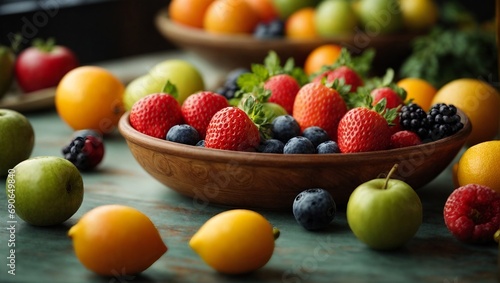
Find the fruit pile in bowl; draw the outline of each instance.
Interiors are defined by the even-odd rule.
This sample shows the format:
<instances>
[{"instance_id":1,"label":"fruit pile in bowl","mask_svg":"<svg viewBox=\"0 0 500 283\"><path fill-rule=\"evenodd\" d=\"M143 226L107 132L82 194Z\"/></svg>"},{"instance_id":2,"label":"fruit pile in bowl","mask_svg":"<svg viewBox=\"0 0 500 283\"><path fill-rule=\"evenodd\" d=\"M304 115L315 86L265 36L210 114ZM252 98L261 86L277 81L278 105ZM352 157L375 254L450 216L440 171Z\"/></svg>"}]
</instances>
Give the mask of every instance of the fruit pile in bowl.
<instances>
[{"instance_id":1,"label":"fruit pile in bowl","mask_svg":"<svg viewBox=\"0 0 500 283\"><path fill-rule=\"evenodd\" d=\"M172 43L196 55L215 66L229 70L238 67L248 67L251 63L262 61L270 49L279 53L282 59L293 57L299 65L304 62L307 54L320 45L331 43L338 44L358 53L368 48L375 48L380 56L374 64L375 69L380 70L393 66L410 53L410 42L416 35L424 33L437 22L439 9L432 0L415 1L411 0L398 1L394 0L328 0L324 1L312 0L197 0L175 0L170 2L169 6L158 13L156 20L156 25L161 34Z\"/></svg>"},{"instance_id":2,"label":"fruit pile in bowl","mask_svg":"<svg viewBox=\"0 0 500 283\"><path fill-rule=\"evenodd\" d=\"M137 100L119 122L119 128L135 158L146 171L169 188L191 197L198 203L278 209L289 208L295 196L305 189L318 187L329 191L341 206L345 204L352 190L360 184L376 177L382 172L387 172L397 163L398 169L393 176L406 182L414 188L419 188L432 180L447 167L465 143L471 131L468 117L452 105L441 103L424 110L420 105L407 100L406 91L393 82L393 72L389 69L384 77L367 77L361 60L364 56L354 57L345 48L336 63L325 67L317 74L306 76L302 68L293 65L293 59L281 64L277 54L270 52L263 64L253 64L251 70L243 71L227 78L236 86L229 88L230 82L216 92L205 90L193 93L180 103L176 98L176 86L167 82L163 92L149 94Z\"/></svg>"}]
</instances>

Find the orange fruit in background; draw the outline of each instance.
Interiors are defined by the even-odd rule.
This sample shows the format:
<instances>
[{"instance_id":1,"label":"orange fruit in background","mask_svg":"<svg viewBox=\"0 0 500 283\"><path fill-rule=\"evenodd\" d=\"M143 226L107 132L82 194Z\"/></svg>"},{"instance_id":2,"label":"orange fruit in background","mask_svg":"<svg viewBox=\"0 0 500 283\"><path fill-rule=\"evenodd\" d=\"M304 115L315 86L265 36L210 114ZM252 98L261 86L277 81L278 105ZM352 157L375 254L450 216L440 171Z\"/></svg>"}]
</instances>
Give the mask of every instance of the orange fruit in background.
<instances>
[{"instance_id":1,"label":"orange fruit in background","mask_svg":"<svg viewBox=\"0 0 500 283\"><path fill-rule=\"evenodd\" d=\"M263 22L269 22L273 20L274 19L278 18L278 14L271 0L246 0L250 5L260 16L260 20Z\"/></svg>"},{"instance_id":2,"label":"orange fruit in background","mask_svg":"<svg viewBox=\"0 0 500 283\"><path fill-rule=\"evenodd\" d=\"M254 8L245 0L215 0L210 4L205 13L203 27L207 32L225 34L248 34L252 33L257 25L260 21L260 16Z\"/></svg>"},{"instance_id":3,"label":"orange fruit in background","mask_svg":"<svg viewBox=\"0 0 500 283\"><path fill-rule=\"evenodd\" d=\"M56 89L55 100L55 106L60 118L68 124L73 130L92 129L104 133L108 133L115 129L118 122L124 111L123 101L124 85L114 74L103 68L95 66L84 66L73 69L62 78Z\"/></svg>"},{"instance_id":4,"label":"orange fruit in background","mask_svg":"<svg viewBox=\"0 0 500 283\"><path fill-rule=\"evenodd\" d=\"M498 163L500 159L500 140L494 140L477 144L467 149L462 155L459 160L457 168L457 180L460 187L468 184L477 184L489 187L494 190L500 193L500 176L498 173Z\"/></svg>"},{"instance_id":5,"label":"orange fruit in background","mask_svg":"<svg viewBox=\"0 0 500 283\"><path fill-rule=\"evenodd\" d=\"M168 7L168 13L171 20L177 23L183 24L191 27L198 28L202 28L204 15L208 6L215 0L172 0Z\"/></svg>"},{"instance_id":6,"label":"orange fruit in background","mask_svg":"<svg viewBox=\"0 0 500 283\"><path fill-rule=\"evenodd\" d=\"M413 102L417 104L423 108L426 112L430 109L432 101L437 91L435 87L428 82L422 79L418 78L404 78L397 82L398 86L406 90L407 94L407 100L413 99Z\"/></svg>"},{"instance_id":7,"label":"orange fruit in background","mask_svg":"<svg viewBox=\"0 0 500 283\"><path fill-rule=\"evenodd\" d=\"M298 10L290 15L287 19L285 23L285 33L286 37L293 38L317 38L318 36L316 30L314 19L315 9L312 7L307 7Z\"/></svg>"},{"instance_id":8,"label":"orange fruit in background","mask_svg":"<svg viewBox=\"0 0 500 283\"><path fill-rule=\"evenodd\" d=\"M471 146L478 143L491 140L497 135L499 129L500 119L500 95L497 90L487 83L477 79L463 78L451 81L439 89L432 100L431 105L439 103L453 104L467 115L472 125L472 131L467 140L467 145Z\"/></svg>"},{"instance_id":9,"label":"orange fruit in background","mask_svg":"<svg viewBox=\"0 0 500 283\"><path fill-rule=\"evenodd\" d=\"M307 75L310 75L318 71L325 65L331 65L336 61L339 56L341 52L342 46L335 44L324 44L314 49L310 52L306 58L304 65L304 70Z\"/></svg>"},{"instance_id":10,"label":"orange fruit in background","mask_svg":"<svg viewBox=\"0 0 500 283\"><path fill-rule=\"evenodd\" d=\"M73 247L77 257L84 266L100 275L107 276L135 275L147 269L167 251L167 247L162 240L158 231L152 222L146 215L134 208L121 205L103 205L86 212L82 217L68 232L68 236L72 239Z\"/></svg>"}]
</instances>

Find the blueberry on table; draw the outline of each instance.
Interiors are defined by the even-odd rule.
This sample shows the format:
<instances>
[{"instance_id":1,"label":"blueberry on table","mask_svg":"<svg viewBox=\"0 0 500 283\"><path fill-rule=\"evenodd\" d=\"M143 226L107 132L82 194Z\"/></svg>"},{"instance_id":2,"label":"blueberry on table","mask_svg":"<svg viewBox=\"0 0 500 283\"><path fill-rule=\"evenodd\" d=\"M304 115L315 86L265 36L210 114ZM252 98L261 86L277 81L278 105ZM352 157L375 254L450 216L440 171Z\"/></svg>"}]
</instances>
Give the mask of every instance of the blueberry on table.
<instances>
[{"instance_id":1,"label":"blueberry on table","mask_svg":"<svg viewBox=\"0 0 500 283\"><path fill-rule=\"evenodd\" d=\"M325 130L320 127L316 126L312 126L307 128L303 130L302 136L303 136L309 139L313 144L316 147L320 144L326 141L330 140L330 138L328 134Z\"/></svg>"},{"instance_id":2,"label":"blueberry on table","mask_svg":"<svg viewBox=\"0 0 500 283\"><path fill-rule=\"evenodd\" d=\"M330 140L319 144L316 149L318 154L341 153L337 143L335 141L331 140Z\"/></svg>"},{"instance_id":3,"label":"blueberry on table","mask_svg":"<svg viewBox=\"0 0 500 283\"><path fill-rule=\"evenodd\" d=\"M317 230L326 228L334 220L336 213L336 204L333 198L329 192L321 188L311 188L313 189L308 189L298 194L295 198L293 204L293 214L297 222L307 230Z\"/></svg>"},{"instance_id":4,"label":"blueberry on table","mask_svg":"<svg viewBox=\"0 0 500 283\"><path fill-rule=\"evenodd\" d=\"M285 145L283 151L284 154L314 154L316 153L316 149L313 144L310 140L302 136L298 136L291 138Z\"/></svg>"},{"instance_id":5,"label":"blueberry on table","mask_svg":"<svg viewBox=\"0 0 500 283\"><path fill-rule=\"evenodd\" d=\"M289 115L280 115L273 120L271 129L273 138L277 139L285 143L290 139L299 135L300 135L301 131L300 126L293 116Z\"/></svg>"},{"instance_id":6,"label":"blueberry on table","mask_svg":"<svg viewBox=\"0 0 500 283\"><path fill-rule=\"evenodd\" d=\"M169 129L166 136L166 140L183 144L190 145L196 145L200 140L199 134L197 130L193 127L191 125L185 124L178 124L180 125L175 125Z\"/></svg>"},{"instance_id":7,"label":"blueberry on table","mask_svg":"<svg viewBox=\"0 0 500 283\"><path fill-rule=\"evenodd\" d=\"M283 153L284 145L280 140L274 139L268 139L261 142L258 148L258 152L265 153Z\"/></svg>"}]
</instances>

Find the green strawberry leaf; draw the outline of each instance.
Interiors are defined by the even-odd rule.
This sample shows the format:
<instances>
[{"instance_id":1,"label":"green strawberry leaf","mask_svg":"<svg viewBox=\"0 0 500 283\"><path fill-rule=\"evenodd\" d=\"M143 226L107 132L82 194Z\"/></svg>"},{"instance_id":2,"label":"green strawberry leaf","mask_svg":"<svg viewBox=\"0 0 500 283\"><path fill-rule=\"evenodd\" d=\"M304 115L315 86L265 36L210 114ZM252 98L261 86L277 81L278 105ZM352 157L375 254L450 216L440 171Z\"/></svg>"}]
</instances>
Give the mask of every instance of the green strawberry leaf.
<instances>
[{"instance_id":1,"label":"green strawberry leaf","mask_svg":"<svg viewBox=\"0 0 500 283\"><path fill-rule=\"evenodd\" d=\"M252 120L259 130L261 136L267 139L271 136L271 123L265 113L263 109L263 102L259 101L254 95L249 95L244 98L242 109L249 117Z\"/></svg>"},{"instance_id":2,"label":"green strawberry leaf","mask_svg":"<svg viewBox=\"0 0 500 283\"><path fill-rule=\"evenodd\" d=\"M169 94L175 98L177 98L179 94L178 95L178 90L175 84L171 83L170 80L167 80L167 81L163 87L162 88L161 92Z\"/></svg>"}]
</instances>

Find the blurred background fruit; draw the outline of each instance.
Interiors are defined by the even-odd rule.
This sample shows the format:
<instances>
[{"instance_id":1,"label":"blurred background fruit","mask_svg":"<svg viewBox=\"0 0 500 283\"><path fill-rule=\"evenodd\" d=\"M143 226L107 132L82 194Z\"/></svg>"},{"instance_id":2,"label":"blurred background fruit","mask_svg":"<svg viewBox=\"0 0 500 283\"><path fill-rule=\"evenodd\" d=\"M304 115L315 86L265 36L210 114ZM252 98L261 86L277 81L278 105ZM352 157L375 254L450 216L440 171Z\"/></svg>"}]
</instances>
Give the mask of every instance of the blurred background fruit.
<instances>
[{"instance_id":1,"label":"blurred background fruit","mask_svg":"<svg viewBox=\"0 0 500 283\"><path fill-rule=\"evenodd\" d=\"M439 103L453 104L467 115L471 122L472 126L472 131L467 141L467 145L471 146L478 143L494 139L498 132L500 121L500 97L498 91L486 82L476 79L463 78L454 80L440 88L435 95L431 103L433 105Z\"/></svg>"},{"instance_id":2,"label":"blurred background fruit","mask_svg":"<svg viewBox=\"0 0 500 283\"><path fill-rule=\"evenodd\" d=\"M196 28L202 28L204 15L208 7L214 0L171 0L168 9L168 13L171 20L181 24Z\"/></svg>"},{"instance_id":3,"label":"blurred background fruit","mask_svg":"<svg viewBox=\"0 0 500 283\"><path fill-rule=\"evenodd\" d=\"M456 176L459 186L464 186L468 184L477 184L489 187L494 190L500 193L500 178L498 172L498 163L500 159L500 140L495 140L493 141L488 141L477 144L467 149L460 158L456 170Z\"/></svg>"},{"instance_id":4,"label":"blurred background fruit","mask_svg":"<svg viewBox=\"0 0 500 283\"><path fill-rule=\"evenodd\" d=\"M330 65L334 63L340 55L342 48L342 46L335 44L325 44L320 46L319 46L312 50L307 56L304 63L304 70L307 75L310 75L321 70L321 67L325 65Z\"/></svg>"},{"instance_id":5,"label":"blurred background fruit","mask_svg":"<svg viewBox=\"0 0 500 283\"><path fill-rule=\"evenodd\" d=\"M361 29L366 31L370 36L374 36L392 33L402 30L403 24L403 19L398 0L358 0L356 11L357 11L359 16Z\"/></svg>"},{"instance_id":6,"label":"blurred background fruit","mask_svg":"<svg viewBox=\"0 0 500 283\"><path fill-rule=\"evenodd\" d=\"M251 34L260 21L260 14L245 0L216 0L208 6L203 19L204 23L203 26L206 31L211 33L234 34Z\"/></svg>"},{"instance_id":7,"label":"blurred background fruit","mask_svg":"<svg viewBox=\"0 0 500 283\"><path fill-rule=\"evenodd\" d=\"M82 66L74 69L66 74L62 79L57 87L55 97L55 103L56 109L61 119L69 125L73 130L92 129L102 133L109 133L114 130L121 116L124 112L123 101L124 85L116 76L104 68L93 66Z\"/></svg>"},{"instance_id":8,"label":"blurred background fruit","mask_svg":"<svg viewBox=\"0 0 500 283\"><path fill-rule=\"evenodd\" d=\"M435 87L428 82L422 79L418 78L403 78L397 82L397 85L402 88L408 93L406 99L408 102L411 98L415 104L418 104L426 113L430 109L432 101L437 91Z\"/></svg>"},{"instance_id":9,"label":"blurred background fruit","mask_svg":"<svg viewBox=\"0 0 500 283\"><path fill-rule=\"evenodd\" d=\"M351 2L347 0L324 0L317 6L314 19L317 33L322 37L328 37L353 34L355 33L355 29L358 23L357 15L352 7Z\"/></svg>"},{"instance_id":10,"label":"blurred background fruit","mask_svg":"<svg viewBox=\"0 0 500 283\"><path fill-rule=\"evenodd\" d=\"M434 0L400 0L400 5L403 19L404 27L410 31L423 31L427 30L431 28L437 23L439 16L439 10L437 5Z\"/></svg>"},{"instance_id":11,"label":"blurred background fruit","mask_svg":"<svg viewBox=\"0 0 500 283\"><path fill-rule=\"evenodd\" d=\"M278 12L279 16L283 19L287 18L296 11L302 8L309 7L315 7L319 1L320 0L272 0L274 6Z\"/></svg>"},{"instance_id":12,"label":"blurred background fruit","mask_svg":"<svg viewBox=\"0 0 500 283\"><path fill-rule=\"evenodd\" d=\"M15 55L11 49L5 46L0 46L0 99L6 94L12 83L14 78L14 71Z\"/></svg>"},{"instance_id":13,"label":"blurred background fruit","mask_svg":"<svg viewBox=\"0 0 500 283\"><path fill-rule=\"evenodd\" d=\"M262 22L267 23L277 18L278 16L278 12L274 6L272 2L272 0L246 0L247 3L259 14L261 23Z\"/></svg>"},{"instance_id":14,"label":"blurred background fruit","mask_svg":"<svg viewBox=\"0 0 500 283\"><path fill-rule=\"evenodd\" d=\"M311 7L305 7L295 12L288 17L286 21L285 28L285 33L286 37L291 38L317 38L318 36L314 20L315 8Z\"/></svg>"}]
</instances>

